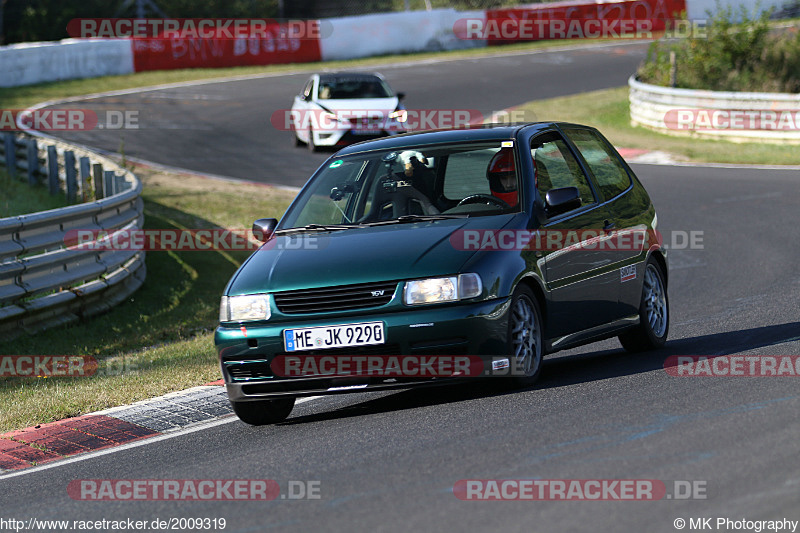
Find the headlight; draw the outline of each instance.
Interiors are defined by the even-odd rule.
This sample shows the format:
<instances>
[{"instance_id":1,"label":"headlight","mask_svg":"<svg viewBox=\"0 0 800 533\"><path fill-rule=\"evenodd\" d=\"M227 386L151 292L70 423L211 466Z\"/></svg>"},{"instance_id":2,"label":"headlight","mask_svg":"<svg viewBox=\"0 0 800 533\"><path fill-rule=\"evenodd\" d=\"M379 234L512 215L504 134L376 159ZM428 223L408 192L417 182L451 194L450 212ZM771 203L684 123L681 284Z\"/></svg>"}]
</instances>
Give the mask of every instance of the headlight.
<instances>
[{"instance_id":1,"label":"headlight","mask_svg":"<svg viewBox=\"0 0 800 533\"><path fill-rule=\"evenodd\" d=\"M389 114L389 118L397 120L399 122L404 122L407 120L408 114L406 109L399 109Z\"/></svg>"},{"instance_id":2,"label":"headlight","mask_svg":"<svg viewBox=\"0 0 800 533\"><path fill-rule=\"evenodd\" d=\"M268 320L271 315L267 294L254 294L256 295L228 296L222 296L220 307L220 322L241 322L263 320Z\"/></svg>"},{"instance_id":3,"label":"headlight","mask_svg":"<svg viewBox=\"0 0 800 533\"><path fill-rule=\"evenodd\" d=\"M478 274L470 273L456 276L409 281L405 283L404 296L404 302L408 305L415 305L456 301L479 296L482 292L482 283Z\"/></svg>"}]
</instances>

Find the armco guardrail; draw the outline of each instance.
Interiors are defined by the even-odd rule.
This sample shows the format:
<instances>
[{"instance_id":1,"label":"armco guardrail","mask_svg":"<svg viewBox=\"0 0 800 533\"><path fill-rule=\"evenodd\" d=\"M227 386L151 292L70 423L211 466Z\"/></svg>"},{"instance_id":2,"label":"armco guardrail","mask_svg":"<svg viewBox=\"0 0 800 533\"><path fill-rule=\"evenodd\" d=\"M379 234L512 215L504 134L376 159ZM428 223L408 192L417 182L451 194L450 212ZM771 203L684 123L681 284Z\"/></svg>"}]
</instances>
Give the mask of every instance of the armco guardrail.
<instances>
[{"instance_id":1,"label":"armco guardrail","mask_svg":"<svg viewBox=\"0 0 800 533\"><path fill-rule=\"evenodd\" d=\"M800 95L784 93L727 92L670 88L642 83L633 76L629 79L630 116L632 125L640 125L659 132L679 136L724 139L735 141L754 141L794 144L800 143Z\"/></svg>"},{"instance_id":2,"label":"armco guardrail","mask_svg":"<svg viewBox=\"0 0 800 533\"><path fill-rule=\"evenodd\" d=\"M11 338L22 332L30 333L53 326L67 324L107 310L124 300L143 283L146 273L144 250L109 250L71 249L64 244L67 233L76 229L106 230L143 228L142 184L134 175L101 155L54 140L41 141L26 135L6 133L0 147L0 160L10 174L15 175L21 170L25 172L30 183L37 184L46 178L51 193L60 193L64 189L69 197L89 200L83 203L53 210L0 219L0 338Z\"/></svg>"}]
</instances>

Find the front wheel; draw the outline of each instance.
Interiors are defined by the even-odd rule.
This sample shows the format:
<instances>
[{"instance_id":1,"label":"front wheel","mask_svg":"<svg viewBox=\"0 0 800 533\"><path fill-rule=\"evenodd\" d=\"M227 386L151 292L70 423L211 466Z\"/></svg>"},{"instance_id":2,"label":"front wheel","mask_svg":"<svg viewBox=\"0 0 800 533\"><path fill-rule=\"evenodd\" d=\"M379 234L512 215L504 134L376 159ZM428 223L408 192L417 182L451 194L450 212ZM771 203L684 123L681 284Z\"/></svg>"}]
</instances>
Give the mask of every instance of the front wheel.
<instances>
[{"instance_id":1,"label":"front wheel","mask_svg":"<svg viewBox=\"0 0 800 533\"><path fill-rule=\"evenodd\" d=\"M637 352L661 348L665 343L668 335L669 325L669 304L666 286L664 282L664 275L659 264L652 260L646 262L641 299L639 310L639 325L632 329L620 335L619 339L623 347L630 352Z\"/></svg>"},{"instance_id":2,"label":"front wheel","mask_svg":"<svg viewBox=\"0 0 800 533\"><path fill-rule=\"evenodd\" d=\"M291 142L293 147L297 148L298 147L304 146L306 143L303 142L297 135L296 131L292 130L291 134L292 136L292 140Z\"/></svg>"},{"instance_id":3,"label":"front wheel","mask_svg":"<svg viewBox=\"0 0 800 533\"><path fill-rule=\"evenodd\" d=\"M529 287L520 285L513 294L509 311L508 326L508 348L514 384L520 386L531 386L538 378L541 370L543 355L543 332L541 315L537 299Z\"/></svg>"},{"instance_id":4,"label":"front wheel","mask_svg":"<svg viewBox=\"0 0 800 533\"><path fill-rule=\"evenodd\" d=\"M281 398L269 400L265 400L238 402L231 402L234 413L244 422L248 424L257 426L277 423L285 420L289 415L294 407L295 401L294 397L288 398Z\"/></svg>"}]
</instances>

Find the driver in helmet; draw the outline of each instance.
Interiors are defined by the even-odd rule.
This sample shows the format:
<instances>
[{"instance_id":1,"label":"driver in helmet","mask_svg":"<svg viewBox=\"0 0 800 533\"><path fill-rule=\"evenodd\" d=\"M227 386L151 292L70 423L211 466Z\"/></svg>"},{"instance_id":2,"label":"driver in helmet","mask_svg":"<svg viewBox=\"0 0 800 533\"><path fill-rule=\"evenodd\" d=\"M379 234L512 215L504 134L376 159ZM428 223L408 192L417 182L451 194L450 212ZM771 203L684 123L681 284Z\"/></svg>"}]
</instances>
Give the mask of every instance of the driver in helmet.
<instances>
[{"instance_id":1,"label":"driver in helmet","mask_svg":"<svg viewBox=\"0 0 800 533\"><path fill-rule=\"evenodd\" d=\"M487 179L488 179L492 196L496 197L503 201L511 207L515 207L518 203L517 179L515 170L514 153L513 148L501 148L492 158L487 169Z\"/></svg>"}]
</instances>

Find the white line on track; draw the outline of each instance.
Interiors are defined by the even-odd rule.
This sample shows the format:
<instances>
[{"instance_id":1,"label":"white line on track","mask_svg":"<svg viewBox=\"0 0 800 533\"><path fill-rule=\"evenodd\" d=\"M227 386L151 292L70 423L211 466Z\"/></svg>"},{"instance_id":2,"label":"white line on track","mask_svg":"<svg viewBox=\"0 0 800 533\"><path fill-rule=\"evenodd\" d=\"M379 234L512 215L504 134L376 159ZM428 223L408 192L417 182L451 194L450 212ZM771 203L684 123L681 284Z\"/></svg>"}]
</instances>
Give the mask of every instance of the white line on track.
<instances>
[{"instance_id":1,"label":"white line on track","mask_svg":"<svg viewBox=\"0 0 800 533\"><path fill-rule=\"evenodd\" d=\"M222 418L208 422L201 423L178 430L124 444L114 447L92 452L88 452L42 465L0 475L0 480L22 476L87 460L166 440L238 421L236 415L227 415ZM314 396L296 399L296 404L305 403L322 397Z\"/></svg>"}]
</instances>

